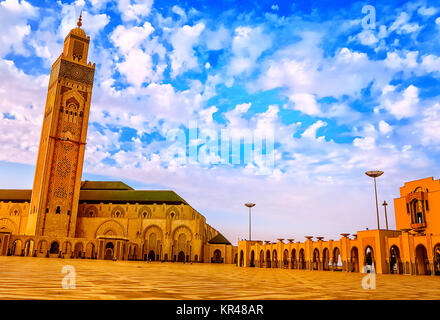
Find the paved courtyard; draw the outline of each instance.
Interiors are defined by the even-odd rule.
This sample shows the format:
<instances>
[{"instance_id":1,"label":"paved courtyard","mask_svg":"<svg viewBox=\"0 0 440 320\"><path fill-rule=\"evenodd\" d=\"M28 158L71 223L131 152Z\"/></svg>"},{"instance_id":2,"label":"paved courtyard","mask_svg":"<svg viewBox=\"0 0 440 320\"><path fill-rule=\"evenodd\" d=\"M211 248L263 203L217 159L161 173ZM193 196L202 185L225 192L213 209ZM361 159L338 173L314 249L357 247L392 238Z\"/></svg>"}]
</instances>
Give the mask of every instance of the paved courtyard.
<instances>
[{"instance_id":1,"label":"paved courtyard","mask_svg":"<svg viewBox=\"0 0 440 320\"><path fill-rule=\"evenodd\" d=\"M238 268L232 265L192 264L174 263L88 260L76 260L21 257L0 257L0 299L440 299L440 277L428 276L376 275L376 290L364 290L361 284L364 274L358 274L338 272L318 272L276 269ZM62 279L68 274L61 271L65 265L74 266L76 273L76 289L62 289Z\"/></svg>"}]
</instances>

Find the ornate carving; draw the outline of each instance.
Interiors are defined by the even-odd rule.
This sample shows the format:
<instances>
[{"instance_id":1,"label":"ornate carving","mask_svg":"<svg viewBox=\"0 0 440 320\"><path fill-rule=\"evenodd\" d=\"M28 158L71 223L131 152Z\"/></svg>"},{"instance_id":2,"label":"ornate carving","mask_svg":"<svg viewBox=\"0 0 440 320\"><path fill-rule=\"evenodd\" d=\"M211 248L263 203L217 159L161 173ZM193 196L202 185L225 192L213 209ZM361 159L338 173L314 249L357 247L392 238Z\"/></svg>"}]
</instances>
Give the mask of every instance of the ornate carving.
<instances>
[{"instance_id":1,"label":"ornate carving","mask_svg":"<svg viewBox=\"0 0 440 320\"><path fill-rule=\"evenodd\" d=\"M94 69L74 63L61 59L60 66L59 77L61 77L89 85L93 85L94 75Z\"/></svg>"},{"instance_id":2,"label":"ornate carving","mask_svg":"<svg viewBox=\"0 0 440 320\"><path fill-rule=\"evenodd\" d=\"M61 186L57 186L54 192L55 197L62 198L66 198L67 194L67 193L63 185L59 185Z\"/></svg>"},{"instance_id":3,"label":"ornate carving","mask_svg":"<svg viewBox=\"0 0 440 320\"><path fill-rule=\"evenodd\" d=\"M64 158L60 161L59 160L57 167L58 175L63 178L67 177L70 172L71 164L69 160L70 159Z\"/></svg>"}]
</instances>

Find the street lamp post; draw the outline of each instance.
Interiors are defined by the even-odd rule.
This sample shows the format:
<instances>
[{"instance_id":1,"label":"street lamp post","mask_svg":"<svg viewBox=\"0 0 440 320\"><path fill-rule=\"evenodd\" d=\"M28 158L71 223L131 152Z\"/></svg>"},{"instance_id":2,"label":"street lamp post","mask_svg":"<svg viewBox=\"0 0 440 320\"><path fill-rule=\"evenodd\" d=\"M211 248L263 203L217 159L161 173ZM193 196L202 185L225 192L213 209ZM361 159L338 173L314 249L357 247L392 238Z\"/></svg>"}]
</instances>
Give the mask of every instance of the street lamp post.
<instances>
[{"instance_id":1,"label":"street lamp post","mask_svg":"<svg viewBox=\"0 0 440 320\"><path fill-rule=\"evenodd\" d=\"M255 204L253 203L245 203L245 206L249 208L249 239L251 242L251 208L255 206Z\"/></svg>"},{"instance_id":2,"label":"street lamp post","mask_svg":"<svg viewBox=\"0 0 440 320\"><path fill-rule=\"evenodd\" d=\"M388 231L388 227L387 214L387 205L388 205L386 201L384 199L384 201L382 205L384 206L385 216L386 224L386 228Z\"/></svg>"},{"instance_id":3,"label":"street lamp post","mask_svg":"<svg viewBox=\"0 0 440 320\"><path fill-rule=\"evenodd\" d=\"M384 172L382 171L377 170L375 171L369 171L365 172L366 175L373 178L374 180L375 198L376 202L377 220L378 230L380 230L379 219L378 203L377 196L376 178L381 176Z\"/></svg>"}]
</instances>

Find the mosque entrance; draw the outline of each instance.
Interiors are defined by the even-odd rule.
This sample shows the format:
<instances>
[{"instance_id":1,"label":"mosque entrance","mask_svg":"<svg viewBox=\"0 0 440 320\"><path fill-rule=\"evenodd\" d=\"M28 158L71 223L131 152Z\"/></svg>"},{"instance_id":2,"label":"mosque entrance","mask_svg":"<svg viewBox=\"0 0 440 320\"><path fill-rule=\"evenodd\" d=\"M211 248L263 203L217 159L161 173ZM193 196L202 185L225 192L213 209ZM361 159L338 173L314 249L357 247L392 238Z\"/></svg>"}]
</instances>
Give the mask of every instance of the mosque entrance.
<instances>
[{"instance_id":1,"label":"mosque entrance","mask_svg":"<svg viewBox=\"0 0 440 320\"><path fill-rule=\"evenodd\" d=\"M113 258L113 252L114 246L112 242L108 242L110 243L107 243L105 249L104 260L112 260Z\"/></svg>"},{"instance_id":2,"label":"mosque entrance","mask_svg":"<svg viewBox=\"0 0 440 320\"><path fill-rule=\"evenodd\" d=\"M367 270L371 271L371 268L374 269L374 254L373 249L369 246L367 246L367 248L365 250L364 269L365 267L370 268Z\"/></svg>"},{"instance_id":3,"label":"mosque entrance","mask_svg":"<svg viewBox=\"0 0 440 320\"><path fill-rule=\"evenodd\" d=\"M416 262L417 274L420 275L428 275L430 274L429 267L429 263L426 249L423 245L419 244L416 248Z\"/></svg>"},{"instance_id":4,"label":"mosque entrance","mask_svg":"<svg viewBox=\"0 0 440 320\"><path fill-rule=\"evenodd\" d=\"M222 262L221 251L218 249L217 248L214 252L213 263L220 263Z\"/></svg>"},{"instance_id":5,"label":"mosque entrance","mask_svg":"<svg viewBox=\"0 0 440 320\"><path fill-rule=\"evenodd\" d=\"M50 254L58 254L59 252L59 243L55 241L51 243L50 250Z\"/></svg>"},{"instance_id":6,"label":"mosque entrance","mask_svg":"<svg viewBox=\"0 0 440 320\"><path fill-rule=\"evenodd\" d=\"M358 251L357 247L353 247L351 250L351 272L359 272L359 258Z\"/></svg>"},{"instance_id":7,"label":"mosque entrance","mask_svg":"<svg viewBox=\"0 0 440 320\"><path fill-rule=\"evenodd\" d=\"M399 248L397 246L393 245L390 249L390 273L393 274L402 274L403 272L402 263L401 261Z\"/></svg>"},{"instance_id":8,"label":"mosque entrance","mask_svg":"<svg viewBox=\"0 0 440 320\"><path fill-rule=\"evenodd\" d=\"M179 262L185 262L185 253L182 251L180 251L178 255L177 260Z\"/></svg>"},{"instance_id":9,"label":"mosque entrance","mask_svg":"<svg viewBox=\"0 0 440 320\"><path fill-rule=\"evenodd\" d=\"M148 261L155 261L155 254L154 250L150 250L148 256Z\"/></svg>"}]
</instances>

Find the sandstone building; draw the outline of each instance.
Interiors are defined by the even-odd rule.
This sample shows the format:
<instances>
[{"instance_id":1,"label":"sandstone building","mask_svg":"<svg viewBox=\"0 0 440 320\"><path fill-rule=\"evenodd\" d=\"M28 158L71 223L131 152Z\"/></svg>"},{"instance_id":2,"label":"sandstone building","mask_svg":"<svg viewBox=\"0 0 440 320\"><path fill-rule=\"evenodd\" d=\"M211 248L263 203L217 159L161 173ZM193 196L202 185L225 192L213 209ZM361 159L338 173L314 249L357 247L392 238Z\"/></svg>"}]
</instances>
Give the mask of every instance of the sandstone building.
<instances>
[{"instance_id":1,"label":"sandstone building","mask_svg":"<svg viewBox=\"0 0 440 320\"><path fill-rule=\"evenodd\" d=\"M425 275L440 275L440 180L435 180L431 177L405 183L400 189L400 197L394 200L396 226L397 230L369 230L359 231L355 234L342 233L342 239L324 241L322 237L316 237L317 241L312 240L313 236L307 236L305 243L288 238L286 244L283 238L274 243L267 241L240 241L238 246L239 258L238 264L242 267L281 268L327 271L364 272L371 271L382 273Z\"/></svg>"},{"instance_id":2,"label":"sandstone building","mask_svg":"<svg viewBox=\"0 0 440 320\"><path fill-rule=\"evenodd\" d=\"M104 259L185 261L232 263L236 257L236 249L216 230L206 223L206 219L173 191L155 191L135 190L122 182L81 181L95 66L87 61L90 39L81 27L81 16L77 27L71 30L65 39L63 52L52 66L33 186L32 190L0 190L0 255Z\"/></svg>"}]
</instances>

